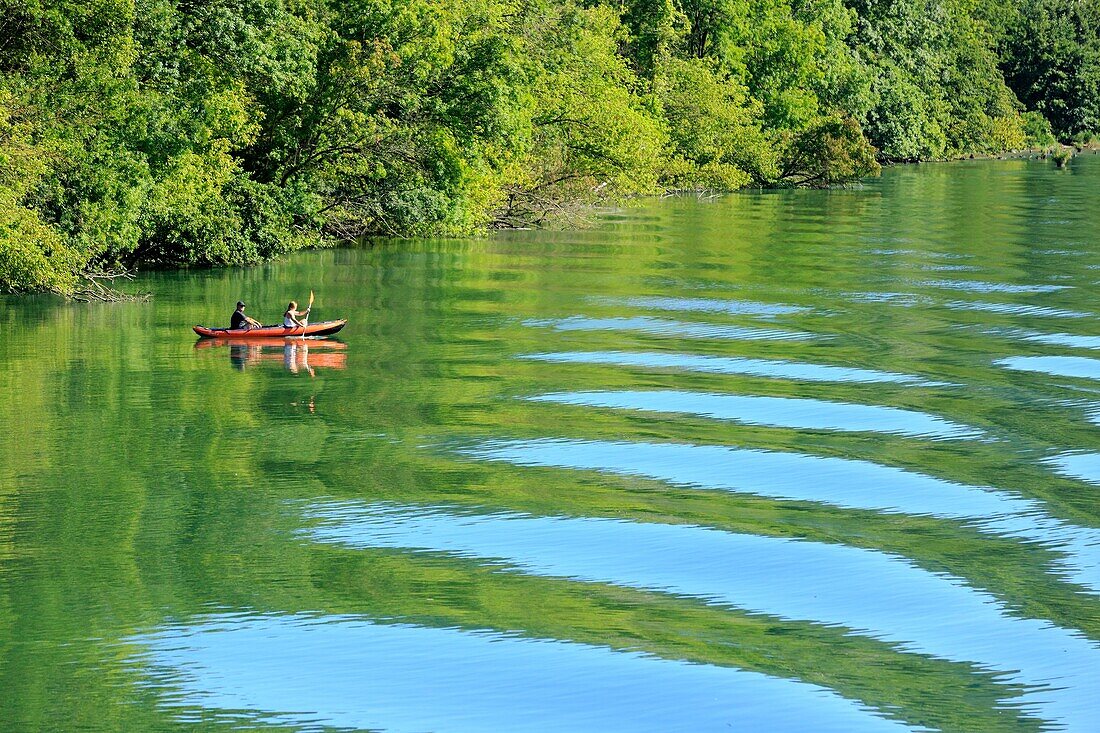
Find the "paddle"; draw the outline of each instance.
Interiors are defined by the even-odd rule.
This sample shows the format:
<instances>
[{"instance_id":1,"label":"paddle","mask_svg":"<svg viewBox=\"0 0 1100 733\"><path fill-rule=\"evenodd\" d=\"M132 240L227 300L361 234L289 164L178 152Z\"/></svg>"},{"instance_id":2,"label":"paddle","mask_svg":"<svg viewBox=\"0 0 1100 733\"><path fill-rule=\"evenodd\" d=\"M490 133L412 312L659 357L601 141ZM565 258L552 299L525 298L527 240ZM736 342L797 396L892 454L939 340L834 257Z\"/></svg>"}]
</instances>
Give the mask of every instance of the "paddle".
<instances>
[{"instance_id":1,"label":"paddle","mask_svg":"<svg viewBox=\"0 0 1100 733\"><path fill-rule=\"evenodd\" d=\"M307 329L306 328L307 324L308 326L309 313L311 309L314 302L314 292L311 288L310 294L309 301L305 315L301 320L303 327L303 332L302 337L305 338Z\"/></svg>"}]
</instances>

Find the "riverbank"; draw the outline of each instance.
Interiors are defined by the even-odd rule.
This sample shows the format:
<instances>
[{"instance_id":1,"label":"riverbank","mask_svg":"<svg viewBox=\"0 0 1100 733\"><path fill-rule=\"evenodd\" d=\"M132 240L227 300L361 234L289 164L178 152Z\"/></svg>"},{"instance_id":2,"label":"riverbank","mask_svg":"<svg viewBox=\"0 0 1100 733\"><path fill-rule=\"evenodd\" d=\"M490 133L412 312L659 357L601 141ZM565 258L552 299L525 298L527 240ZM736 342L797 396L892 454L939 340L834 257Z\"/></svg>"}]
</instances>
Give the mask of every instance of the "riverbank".
<instances>
[{"instance_id":1,"label":"riverbank","mask_svg":"<svg viewBox=\"0 0 1100 733\"><path fill-rule=\"evenodd\" d=\"M1100 143L1092 142L1087 144L1071 144L1057 143L1052 145L1018 150L1008 150L998 154L986 154L982 155L970 154L966 156L951 159L951 160L978 159L1003 160L1022 159L1037 160L1067 161L1079 155L1100 154Z\"/></svg>"},{"instance_id":2,"label":"riverbank","mask_svg":"<svg viewBox=\"0 0 1100 733\"><path fill-rule=\"evenodd\" d=\"M313 0L228 3L110 0L92 4L65 1L53 7L17 3L0 6L0 26L11 40L0 49L0 289L73 293L85 274L154 267L246 265L335 239L363 236L467 235L496 226L538 226L573 208L668 190L736 190L743 187L830 186L860 179L884 160L925 160L1011 149L1100 130L1094 71L1065 48L1100 49L1100 6L1014 0L1009 12L992 0L935 0L936 13L832 0L807 5L780 0L727 3L715 11L686 0L656 6L640 1L578 4L570 0L466 0L445 7L427 0L402 0L389 4ZM1074 13L1086 16L1060 32L1074 44L1037 42ZM1038 71L1064 81L1036 85Z\"/></svg>"},{"instance_id":3,"label":"riverbank","mask_svg":"<svg viewBox=\"0 0 1100 733\"><path fill-rule=\"evenodd\" d=\"M131 283L139 269L83 274L76 288L68 292L53 291L57 295L79 301L143 301L155 294ZM934 163L955 163L978 160L1050 160L1052 165L1063 167L1077 155L1092 155L1100 153L1100 145L1077 146L1059 145L1020 150L1010 150L997 154L972 154L950 158L904 163L890 163L888 168ZM585 230L595 223L599 211L606 210L607 201L602 206L589 202L570 207L559 220L547 221L540 227L515 226L483 230L480 234L491 237L510 231L537 228ZM316 236L305 246L292 249L264 261L270 261L293 251L339 247L355 240L342 239L334 236ZM694 195L723 196L738 193L734 191L692 189L666 192L660 196ZM616 205L630 208L647 206L648 196L624 197L617 200ZM160 263L140 269L147 272L153 270L191 269L195 265L169 264ZM369 235L366 239L381 241L389 239L409 239L398 235L389 236ZM759 187L747 187L741 191L759 190ZM241 264L262 264L257 262Z\"/></svg>"}]
</instances>

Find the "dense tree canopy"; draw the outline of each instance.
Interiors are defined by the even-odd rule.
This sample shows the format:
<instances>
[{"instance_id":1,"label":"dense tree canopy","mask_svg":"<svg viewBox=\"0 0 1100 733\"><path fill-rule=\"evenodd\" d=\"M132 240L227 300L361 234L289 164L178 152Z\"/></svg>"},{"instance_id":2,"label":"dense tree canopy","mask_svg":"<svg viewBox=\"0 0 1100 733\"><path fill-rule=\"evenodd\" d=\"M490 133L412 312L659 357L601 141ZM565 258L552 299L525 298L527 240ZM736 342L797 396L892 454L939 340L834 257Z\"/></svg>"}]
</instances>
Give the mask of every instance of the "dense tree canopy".
<instances>
[{"instance_id":1,"label":"dense tree canopy","mask_svg":"<svg viewBox=\"0 0 1100 733\"><path fill-rule=\"evenodd\" d=\"M1027 107L1044 115L1061 136L1091 135L1100 132L1100 4L1089 0L1037 0L1020 6L1019 20L1010 26L1003 52L1006 79L1019 98Z\"/></svg>"},{"instance_id":2,"label":"dense tree canopy","mask_svg":"<svg viewBox=\"0 0 1100 733\"><path fill-rule=\"evenodd\" d=\"M369 234L465 233L489 227L541 224L601 198L678 189L730 190L745 186L837 185L875 172L879 161L918 160L1001 150L1100 132L1100 6L1084 0L1046 0L1016 5L973 0L415 0L0 0L0 288L70 292L82 274L120 266L248 264L329 239Z\"/></svg>"}]
</instances>

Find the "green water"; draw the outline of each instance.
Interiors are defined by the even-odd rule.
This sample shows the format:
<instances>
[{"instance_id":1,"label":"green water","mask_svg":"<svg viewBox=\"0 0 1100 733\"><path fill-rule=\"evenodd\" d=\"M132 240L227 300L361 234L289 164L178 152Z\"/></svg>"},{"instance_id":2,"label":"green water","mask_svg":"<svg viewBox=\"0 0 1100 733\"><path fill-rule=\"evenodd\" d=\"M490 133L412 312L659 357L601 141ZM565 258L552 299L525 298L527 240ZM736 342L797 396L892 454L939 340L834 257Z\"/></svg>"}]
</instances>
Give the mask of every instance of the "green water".
<instances>
[{"instance_id":1,"label":"green water","mask_svg":"<svg viewBox=\"0 0 1100 733\"><path fill-rule=\"evenodd\" d=\"M772 192L705 199L675 198L605 215L588 232L522 232L476 241L412 241L310 253L255 269L153 274L137 283L156 294L148 304L63 304L48 298L6 298L0 325L0 728L6 731L283 730L508 731L1095 730L1100 716L1100 311L1100 157L1079 156L1066 171L1036 160L893 168L858 190ZM315 290L314 320L350 318L332 344L197 347L190 325L225 323L237 298L266 323Z\"/></svg>"}]
</instances>

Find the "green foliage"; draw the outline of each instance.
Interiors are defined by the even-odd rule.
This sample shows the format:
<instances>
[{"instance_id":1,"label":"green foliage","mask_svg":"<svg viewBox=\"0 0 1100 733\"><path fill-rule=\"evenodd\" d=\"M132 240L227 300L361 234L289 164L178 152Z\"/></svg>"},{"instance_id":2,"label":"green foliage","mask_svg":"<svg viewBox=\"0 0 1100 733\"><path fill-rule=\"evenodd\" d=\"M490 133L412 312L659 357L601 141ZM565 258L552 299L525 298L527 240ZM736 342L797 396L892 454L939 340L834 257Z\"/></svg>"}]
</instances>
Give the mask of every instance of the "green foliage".
<instances>
[{"instance_id":1,"label":"green foliage","mask_svg":"<svg viewBox=\"0 0 1100 733\"><path fill-rule=\"evenodd\" d=\"M975 10L981 3L968 0L904 0L888 4L857 0L851 3L860 19L853 43L867 65L873 70L872 105L863 121L868 137L885 160L915 160L1001 150L1023 142L1016 101L999 73L994 47L995 31Z\"/></svg>"},{"instance_id":2,"label":"green foliage","mask_svg":"<svg viewBox=\"0 0 1100 733\"><path fill-rule=\"evenodd\" d=\"M667 141L660 121L653 116L639 90L641 82L618 52L621 28L617 14L607 7L547 6L533 10L522 22L521 71L526 88L524 99L527 133L518 143L509 162L501 170L500 180L503 196L495 217L498 225L543 223L558 214L567 213L570 205L604 196L655 191Z\"/></svg>"},{"instance_id":3,"label":"green foliage","mask_svg":"<svg viewBox=\"0 0 1100 733\"><path fill-rule=\"evenodd\" d=\"M64 293L72 292L76 280L74 272L83 266L80 253L66 244L57 231L46 224L35 210L24 205L24 199L47 169L49 152L34 143L30 109L22 106L11 92L0 88L0 288L11 291L51 290Z\"/></svg>"},{"instance_id":4,"label":"green foliage","mask_svg":"<svg viewBox=\"0 0 1100 733\"><path fill-rule=\"evenodd\" d=\"M6 191L0 191L0 287L11 292L48 290L66 294L71 293L76 283L75 273L83 264L79 253L63 243L57 232L41 221L34 211L13 202Z\"/></svg>"},{"instance_id":5,"label":"green foliage","mask_svg":"<svg viewBox=\"0 0 1100 733\"><path fill-rule=\"evenodd\" d=\"M1067 139L1076 134L1100 131L1100 4L1080 0L1038 0L1020 5L1018 22L1009 32L1005 44L1003 65L1008 83L1027 107L1049 118L1055 134Z\"/></svg>"},{"instance_id":6,"label":"green foliage","mask_svg":"<svg viewBox=\"0 0 1100 733\"><path fill-rule=\"evenodd\" d=\"M1049 120L1039 113L1032 111L1021 115L1023 125L1024 145L1031 148L1043 148L1057 143Z\"/></svg>"},{"instance_id":7,"label":"green foliage","mask_svg":"<svg viewBox=\"0 0 1100 733\"><path fill-rule=\"evenodd\" d=\"M1051 143L1051 134L1083 140L1100 129L1100 10L1078 0L1043 0L1026 6L981 0L665 0L459 0L444 5L433 0L0 0L0 194L4 288L70 290L82 271L120 266L248 264L331 238L376 234L464 234L487 227L547 224L602 200L673 189L731 190L746 185L837 185L874 172L873 148L881 161L922 160Z\"/></svg>"},{"instance_id":8,"label":"green foliage","mask_svg":"<svg viewBox=\"0 0 1100 733\"><path fill-rule=\"evenodd\" d=\"M775 179L778 173L773 146L761 129L759 122L760 106L751 103L744 88L737 82L716 71L706 61L671 59L662 64L655 78L655 95L666 123L670 140L670 157L664 176L665 185L683 189L735 189L751 183L759 185Z\"/></svg>"},{"instance_id":9,"label":"green foliage","mask_svg":"<svg viewBox=\"0 0 1100 733\"><path fill-rule=\"evenodd\" d=\"M1095 147L1100 141L1100 135L1092 132L1079 132L1071 138L1072 143L1079 147Z\"/></svg>"},{"instance_id":10,"label":"green foliage","mask_svg":"<svg viewBox=\"0 0 1100 733\"><path fill-rule=\"evenodd\" d=\"M809 127L791 140L784 158L780 180L790 185L817 187L827 187L879 173L879 165L875 157L875 151L867 142L858 123L850 118L826 118Z\"/></svg>"}]
</instances>

